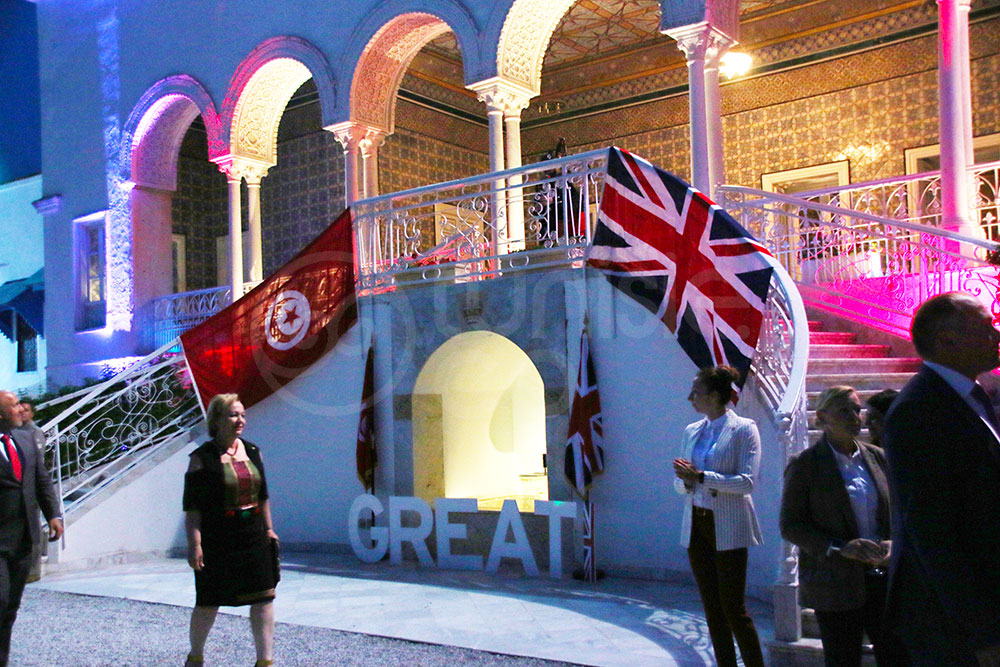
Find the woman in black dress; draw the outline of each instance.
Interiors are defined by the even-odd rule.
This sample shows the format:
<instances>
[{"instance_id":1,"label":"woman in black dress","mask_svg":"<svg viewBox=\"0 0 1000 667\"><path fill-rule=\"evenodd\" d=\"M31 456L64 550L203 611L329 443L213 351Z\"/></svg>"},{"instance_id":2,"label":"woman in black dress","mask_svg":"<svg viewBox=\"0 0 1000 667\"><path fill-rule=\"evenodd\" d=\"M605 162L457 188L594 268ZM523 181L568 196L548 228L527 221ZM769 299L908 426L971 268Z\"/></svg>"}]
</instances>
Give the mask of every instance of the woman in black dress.
<instances>
[{"instance_id":1,"label":"woman in black dress","mask_svg":"<svg viewBox=\"0 0 1000 667\"><path fill-rule=\"evenodd\" d=\"M203 662L203 649L219 607L250 605L250 619L257 657L256 666L271 665L274 627L273 601L278 577L276 550L277 536L273 530L266 480L259 448L239 438L245 425L244 408L236 394L219 394L210 401L206 418L211 439L193 452L185 480L183 505L185 513L189 563L195 572L196 600L190 623L190 651L185 666L196 667Z\"/></svg>"}]
</instances>

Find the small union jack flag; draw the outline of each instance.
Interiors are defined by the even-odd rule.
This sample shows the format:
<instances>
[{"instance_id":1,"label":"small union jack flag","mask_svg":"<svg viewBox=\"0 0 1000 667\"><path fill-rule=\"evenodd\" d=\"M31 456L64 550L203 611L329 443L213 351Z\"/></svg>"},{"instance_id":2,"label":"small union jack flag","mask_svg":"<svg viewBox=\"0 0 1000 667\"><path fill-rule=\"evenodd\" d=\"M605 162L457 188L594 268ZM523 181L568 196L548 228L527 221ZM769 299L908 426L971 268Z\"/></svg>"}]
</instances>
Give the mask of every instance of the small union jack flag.
<instances>
[{"instance_id":1,"label":"small union jack flag","mask_svg":"<svg viewBox=\"0 0 1000 667\"><path fill-rule=\"evenodd\" d=\"M580 357L577 384L572 401L565 458L565 474L578 493L585 498L593 476L603 471L603 436L600 400L595 369L590 351L589 338L585 327L581 335Z\"/></svg>"},{"instance_id":2,"label":"small union jack flag","mask_svg":"<svg viewBox=\"0 0 1000 667\"><path fill-rule=\"evenodd\" d=\"M588 264L601 270L612 284L655 314L675 334L682 348L699 368L728 363L741 373L740 387L747 377L760 331L771 278L776 263L772 255L728 214L684 181L621 149L610 148L608 171L592 245L588 252Z\"/></svg>"},{"instance_id":3,"label":"small union jack flag","mask_svg":"<svg viewBox=\"0 0 1000 667\"><path fill-rule=\"evenodd\" d=\"M583 504L584 511L583 532L583 544L584 562L583 566L584 574L584 580L588 582L593 583L597 581L596 552L595 538L594 507L593 503L586 500Z\"/></svg>"}]
</instances>

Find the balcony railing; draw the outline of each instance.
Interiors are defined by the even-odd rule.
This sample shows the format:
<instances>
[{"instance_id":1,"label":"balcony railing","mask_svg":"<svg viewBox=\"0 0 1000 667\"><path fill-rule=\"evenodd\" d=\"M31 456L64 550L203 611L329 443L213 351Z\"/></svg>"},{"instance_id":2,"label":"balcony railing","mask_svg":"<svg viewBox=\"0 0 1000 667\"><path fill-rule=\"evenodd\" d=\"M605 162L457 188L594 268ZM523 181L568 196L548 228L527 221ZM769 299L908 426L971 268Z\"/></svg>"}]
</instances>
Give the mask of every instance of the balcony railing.
<instances>
[{"instance_id":1,"label":"balcony railing","mask_svg":"<svg viewBox=\"0 0 1000 667\"><path fill-rule=\"evenodd\" d=\"M358 291L363 294L400 288L412 283L442 280L460 282L482 279L517 271L580 263L595 223L606 170L608 150L598 150L496 173L492 173L363 200L354 205Z\"/></svg>"},{"instance_id":2,"label":"balcony railing","mask_svg":"<svg viewBox=\"0 0 1000 667\"><path fill-rule=\"evenodd\" d=\"M146 349L156 349L172 341L184 332L222 310L232 302L232 288L229 285L167 295L154 299L150 305L149 327L144 328L149 338L146 342ZM248 282L243 285L245 294L258 284L258 282Z\"/></svg>"},{"instance_id":3,"label":"balcony railing","mask_svg":"<svg viewBox=\"0 0 1000 667\"><path fill-rule=\"evenodd\" d=\"M1000 303L997 298L1000 281L995 263L998 243L967 237L935 227L803 199L736 186L720 187L721 204L772 251L795 281L806 302L906 338L914 309L925 299L941 292L960 290L977 294L994 314L1000 314Z\"/></svg>"},{"instance_id":4,"label":"balcony railing","mask_svg":"<svg viewBox=\"0 0 1000 667\"><path fill-rule=\"evenodd\" d=\"M924 173L799 193L794 196L811 202L827 204L881 217L938 226L941 218L941 183L939 170ZM987 239L1000 241L1000 161L975 165L969 171L971 200L970 205L970 218L980 224Z\"/></svg>"}]
</instances>

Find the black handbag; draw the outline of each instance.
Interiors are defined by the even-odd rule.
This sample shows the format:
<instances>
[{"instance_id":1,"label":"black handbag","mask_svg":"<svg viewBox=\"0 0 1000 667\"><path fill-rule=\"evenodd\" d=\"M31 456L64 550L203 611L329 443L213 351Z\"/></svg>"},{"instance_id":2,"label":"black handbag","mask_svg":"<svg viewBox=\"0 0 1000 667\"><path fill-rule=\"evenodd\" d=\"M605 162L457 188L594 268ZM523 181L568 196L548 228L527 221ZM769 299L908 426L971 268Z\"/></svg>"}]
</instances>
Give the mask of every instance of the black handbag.
<instances>
[{"instance_id":1,"label":"black handbag","mask_svg":"<svg viewBox=\"0 0 1000 667\"><path fill-rule=\"evenodd\" d=\"M270 538L270 544L274 581L276 585L280 580L280 572L281 550L280 541L276 538Z\"/></svg>"}]
</instances>

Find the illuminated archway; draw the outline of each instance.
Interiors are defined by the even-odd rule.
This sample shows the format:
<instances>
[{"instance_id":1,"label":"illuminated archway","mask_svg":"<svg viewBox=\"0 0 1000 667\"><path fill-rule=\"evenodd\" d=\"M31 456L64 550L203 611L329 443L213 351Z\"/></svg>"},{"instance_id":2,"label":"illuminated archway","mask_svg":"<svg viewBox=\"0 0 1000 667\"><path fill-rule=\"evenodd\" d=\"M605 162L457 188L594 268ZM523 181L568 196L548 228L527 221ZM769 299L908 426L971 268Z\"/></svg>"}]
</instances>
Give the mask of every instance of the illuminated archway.
<instances>
[{"instance_id":1,"label":"illuminated archway","mask_svg":"<svg viewBox=\"0 0 1000 667\"><path fill-rule=\"evenodd\" d=\"M112 200L107 248L109 260L107 293L109 325L114 329L128 330L134 327L133 314L140 311L154 298L172 292L173 262L171 247L172 216L171 205L173 194L177 188L177 167L181 144L192 121L200 115L205 123L210 157L223 151L220 120L210 96L199 82L187 75L177 75L159 81L144 93L136 104L123 127L119 169L122 190Z\"/></svg>"},{"instance_id":2,"label":"illuminated archway","mask_svg":"<svg viewBox=\"0 0 1000 667\"><path fill-rule=\"evenodd\" d=\"M475 331L457 335L446 342L429 357L418 377L412 394L414 494L431 502L438 497L470 497L479 499L482 508L498 508L502 498L513 498L530 509L532 499L547 499L547 480L544 474L543 459L546 449L543 380L531 360L518 346L503 336L487 331Z\"/></svg>"},{"instance_id":3,"label":"illuminated archway","mask_svg":"<svg viewBox=\"0 0 1000 667\"><path fill-rule=\"evenodd\" d=\"M519 83L532 91L536 96L541 90L541 77L543 61L552 35L562 17L577 0L516 0L508 12L499 36L497 47L497 75L502 79Z\"/></svg>"},{"instance_id":4,"label":"illuminated archway","mask_svg":"<svg viewBox=\"0 0 1000 667\"><path fill-rule=\"evenodd\" d=\"M306 41L296 37L282 36L267 40L257 47L243 60L234 76L222 108L223 135L229 152L233 155L249 158L273 165L277 162L277 135L279 123L289 100L296 90L311 77L315 80L324 125L333 111L336 89L334 77L324 55L317 48Z\"/></svg>"}]
</instances>

